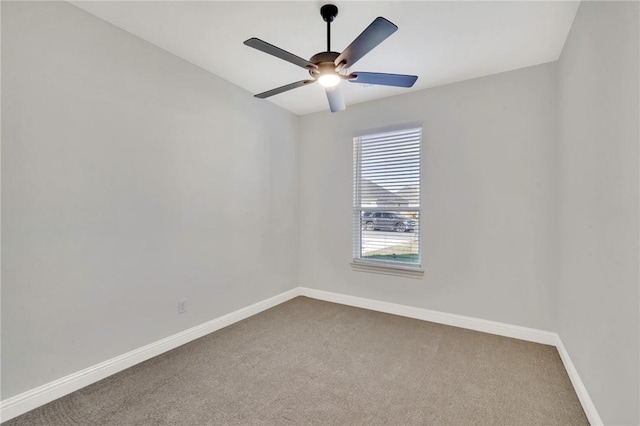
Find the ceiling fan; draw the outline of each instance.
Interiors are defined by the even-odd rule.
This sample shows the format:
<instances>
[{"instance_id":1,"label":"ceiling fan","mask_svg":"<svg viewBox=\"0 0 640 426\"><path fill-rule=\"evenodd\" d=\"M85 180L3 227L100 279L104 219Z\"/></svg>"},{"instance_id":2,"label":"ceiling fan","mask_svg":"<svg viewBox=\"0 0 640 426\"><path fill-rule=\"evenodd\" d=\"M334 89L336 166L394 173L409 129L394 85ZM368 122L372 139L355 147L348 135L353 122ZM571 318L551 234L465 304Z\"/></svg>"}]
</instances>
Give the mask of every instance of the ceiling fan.
<instances>
[{"instance_id":1,"label":"ceiling fan","mask_svg":"<svg viewBox=\"0 0 640 426\"><path fill-rule=\"evenodd\" d=\"M317 82L325 88L331 112L337 112L345 109L345 104L339 86L342 80L359 83L401 87L412 87L418 77L413 75L393 74L369 72L348 72L349 68L397 30L398 27L383 17L378 17L341 53L331 51L331 23L336 17L339 9L333 4L326 4L320 8L320 13L327 25L327 50L313 55L308 61L300 57L257 38L250 38L243 43L251 47L299 66L308 70L311 78L292 83L255 95L255 97L262 99L313 83Z\"/></svg>"}]
</instances>

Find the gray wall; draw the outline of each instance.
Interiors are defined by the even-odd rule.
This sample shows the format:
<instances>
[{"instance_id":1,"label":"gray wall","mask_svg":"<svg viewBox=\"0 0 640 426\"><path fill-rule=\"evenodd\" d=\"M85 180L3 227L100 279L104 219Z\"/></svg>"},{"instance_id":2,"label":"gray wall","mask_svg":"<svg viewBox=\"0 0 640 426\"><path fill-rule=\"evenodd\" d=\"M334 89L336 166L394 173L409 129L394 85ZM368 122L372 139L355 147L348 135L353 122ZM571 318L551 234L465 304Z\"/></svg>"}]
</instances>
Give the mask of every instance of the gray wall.
<instances>
[{"instance_id":1,"label":"gray wall","mask_svg":"<svg viewBox=\"0 0 640 426\"><path fill-rule=\"evenodd\" d=\"M638 169L639 113L639 2L582 2L562 53L558 68L559 143L558 148L559 173L558 186L558 281L554 287L558 318L557 329L605 424L640 424L640 359L639 342L640 336L638 246L639 226Z\"/></svg>"},{"instance_id":2,"label":"gray wall","mask_svg":"<svg viewBox=\"0 0 640 426\"><path fill-rule=\"evenodd\" d=\"M228 83L66 3L2 2L2 393L4 399L297 286L297 130L298 118ZM177 300L187 298L188 313L177 315Z\"/></svg>"},{"instance_id":3,"label":"gray wall","mask_svg":"<svg viewBox=\"0 0 640 426\"><path fill-rule=\"evenodd\" d=\"M555 130L555 63L538 66L357 105L337 114L323 112L301 117L300 168L300 220L301 285L319 289L548 330L554 329L550 296L550 228L552 224ZM352 257L352 137L361 132L407 122L421 122L423 126L423 191L423 279L404 278L351 271L350 264Z\"/></svg>"}]
</instances>

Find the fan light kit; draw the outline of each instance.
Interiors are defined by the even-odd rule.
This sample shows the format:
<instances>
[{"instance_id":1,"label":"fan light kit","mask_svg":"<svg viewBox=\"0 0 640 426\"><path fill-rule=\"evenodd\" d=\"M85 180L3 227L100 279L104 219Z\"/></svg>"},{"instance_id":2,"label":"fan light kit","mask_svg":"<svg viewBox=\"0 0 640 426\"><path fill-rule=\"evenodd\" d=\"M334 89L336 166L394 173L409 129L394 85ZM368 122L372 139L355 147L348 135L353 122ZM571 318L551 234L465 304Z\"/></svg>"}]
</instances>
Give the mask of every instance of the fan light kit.
<instances>
[{"instance_id":1,"label":"fan light kit","mask_svg":"<svg viewBox=\"0 0 640 426\"><path fill-rule=\"evenodd\" d=\"M321 74L317 79L318 83L324 87L334 87L338 85L341 81L341 79L339 75L331 73L327 73L325 74Z\"/></svg>"},{"instance_id":2,"label":"fan light kit","mask_svg":"<svg viewBox=\"0 0 640 426\"><path fill-rule=\"evenodd\" d=\"M302 58L257 38L250 38L243 43L251 47L299 66L308 70L311 79L303 80L293 83L255 95L255 97L263 99L275 95L316 82L325 88L331 112L336 112L346 109L339 85L342 80L373 85L379 85L401 87L412 87L418 77L413 75L361 72L347 73L349 68L398 29L394 24L382 17L377 18L341 53L331 51L331 23L336 17L339 9L333 4L326 4L320 8L320 13L327 25L327 50L314 55L308 61Z\"/></svg>"}]
</instances>

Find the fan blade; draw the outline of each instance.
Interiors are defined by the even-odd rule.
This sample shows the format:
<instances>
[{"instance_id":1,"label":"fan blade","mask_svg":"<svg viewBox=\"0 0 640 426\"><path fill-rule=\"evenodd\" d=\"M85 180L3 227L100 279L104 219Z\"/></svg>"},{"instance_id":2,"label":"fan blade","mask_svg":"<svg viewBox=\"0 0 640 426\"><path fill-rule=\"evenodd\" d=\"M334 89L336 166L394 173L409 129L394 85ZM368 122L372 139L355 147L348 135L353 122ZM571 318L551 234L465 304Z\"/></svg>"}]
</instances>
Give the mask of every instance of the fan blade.
<instances>
[{"instance_id":1,"label":"fan blade","mask_svg":"<svg viewBox=\"0 0 640 426\"><path fill-rule=\"evenodd\" d=\"M398 27L389 21L382 17L378 17L335 59L334 63L338 67L342 62L344 67L351 67L360 59L396 31Z\"/></svg>"},{"instance_id":2,"label":"fan blade","mask_svg":"<svg viewBox=\"0 0 640 426\"><path fill-rule=\"evenodd\" d=\"M349 78L349 82L389 86L404 87L412 87L416 81L418 77L413 75L390 74L384 73L359 72L355 72L350 75L355 78Z\"/></svg>"},{"instance_id":3,"label":"fan blade","mask_svg":"<svg viewBox=\"0 0 640 426\"><path fill-rule=\"evenodd\" d=\"M332 88L326 88L325 90L329 104L331 112L336 112L341 111L345 109L345 105L343 97L339 86L336 86Z\"/></svg>"},{"instance_id":4,"label":"fan blade","mask_svg":"<svg viewBox=\"0 0 640 426\"><path fill-rule=\"evenodd\" d=\"M304 80L289 84L267 91L259 94L253 95L258 98L264 99L269 97L275 95L300 87L304 86L311 83L315 82L315 80Z\"/></svg>"},{"instance_id":5,"label":"fan blade","mask_svg":"<svg viewBox=\"0 0 640 426\"><path fill-rule=\"evenodd\" d=\"M257 38L250 38L243 43L246 45L284 60L307 69L314 69L318 67L316 65L304 59L284 50L277 47Z\"/></svg>"}]
</instances>

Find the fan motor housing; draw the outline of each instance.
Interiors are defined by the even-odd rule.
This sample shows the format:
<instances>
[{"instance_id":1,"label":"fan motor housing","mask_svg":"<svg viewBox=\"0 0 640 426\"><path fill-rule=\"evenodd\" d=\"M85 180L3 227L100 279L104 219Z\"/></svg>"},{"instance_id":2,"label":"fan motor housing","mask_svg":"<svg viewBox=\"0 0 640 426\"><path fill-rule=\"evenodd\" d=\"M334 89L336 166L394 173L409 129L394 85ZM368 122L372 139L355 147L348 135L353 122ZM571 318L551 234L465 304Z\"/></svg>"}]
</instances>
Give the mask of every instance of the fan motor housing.
<instances>
[{"instance_id":1,"label":"fan motor housing","mask_svg":"<svg viewBox=\"0 0 640 426\"><path fill-rule=\"evenodd\" d=\"M311 57L309 61L314 64L319 68L313 69L309 71L311 75L315 77L319 74L328 73L334 73L336 69L335 60L340 54L337 52L320 52Z\"/></svg>"},{"instance_id":2,"label":"fan motor housing","mask_svg":"<svg viewBox=\"0 0 640 426\"><path fill-rule=\"evenodd\" d=\"M341 54L337 52L328 51L330 52L321 52L316 54L310 58L309 62L313 63L317 65L324 62L329 62L334 63L335 59Z\"/></svg>"}]
</instances>

